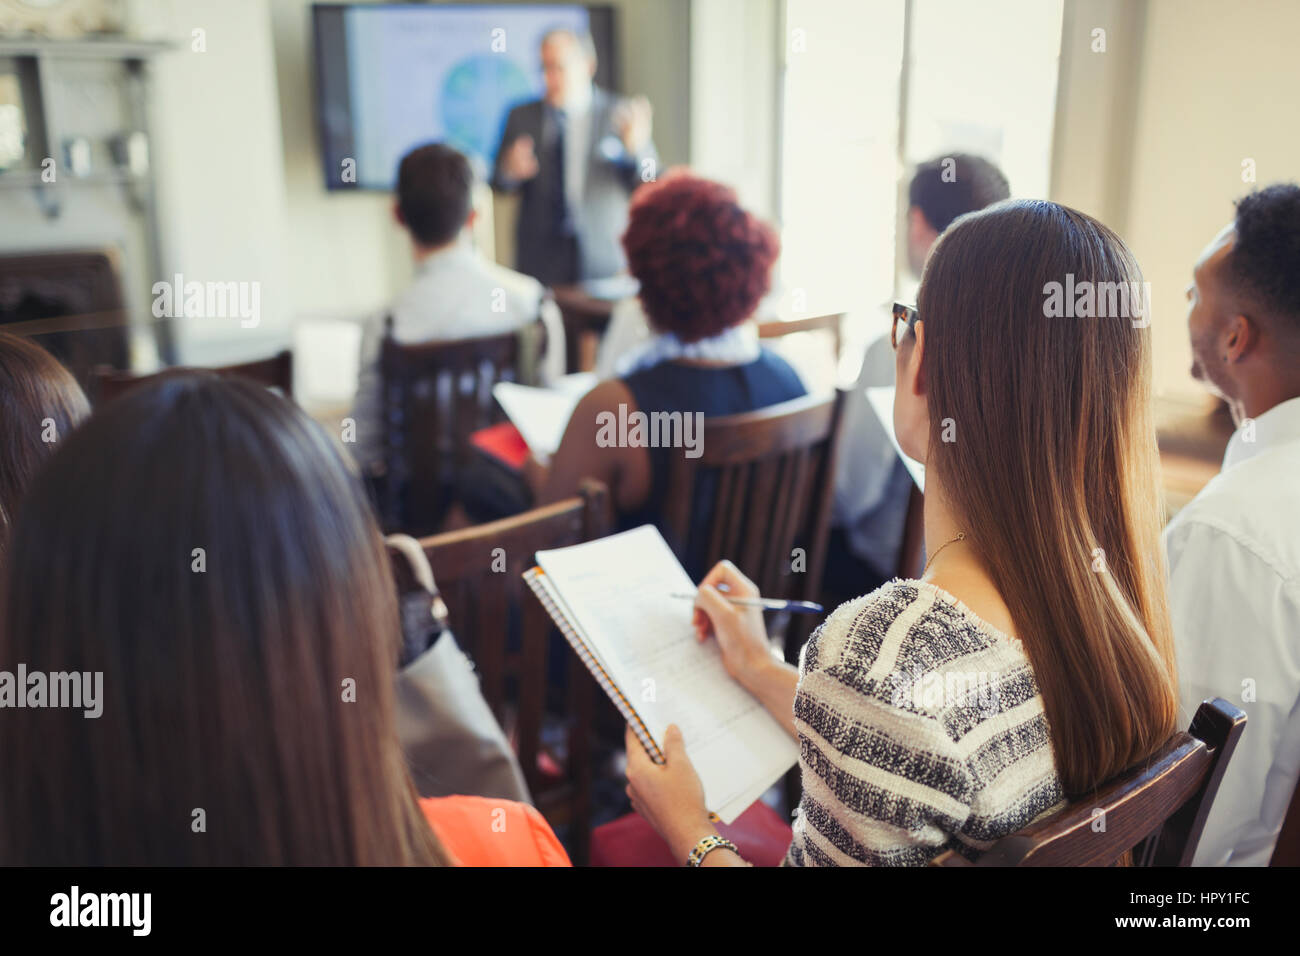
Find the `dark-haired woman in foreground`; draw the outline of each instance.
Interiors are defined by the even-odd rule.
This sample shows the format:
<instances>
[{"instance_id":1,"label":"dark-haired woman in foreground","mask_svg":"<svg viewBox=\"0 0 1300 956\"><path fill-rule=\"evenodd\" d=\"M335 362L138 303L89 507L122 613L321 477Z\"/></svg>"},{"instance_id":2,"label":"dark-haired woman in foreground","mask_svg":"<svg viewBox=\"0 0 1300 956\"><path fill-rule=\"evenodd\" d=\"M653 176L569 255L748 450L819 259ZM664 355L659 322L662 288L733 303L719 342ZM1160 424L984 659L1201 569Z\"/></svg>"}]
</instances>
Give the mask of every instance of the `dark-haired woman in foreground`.
<instances>
[{"instance_id":1,"label":"dark-haired woman in foreground","mask_svg":"<svg viewBox=\"0 0 1300 956\"><path fill-rule=\"evenodd\" d=\"M382 541L362 491L323 432L291 403L254 384L194 373L167 377L109 404L67 441L20 507L6 581L0 668L83 674L81 707L0 710L0 865L492 864L567 865L567 857L535 809L506 801L456 797L418 802L394 729L395 635L399 633L394 585Z\"/></svg>"},{"instance_id":2,"label":"dark-haired woman in foreground","mask_svg":"<svg viewBox=\"0 0 1300 956\"><path fill-rule=\"evenodd\" d=\"M1159 539L1157 453L1151 416L1151 339L1144 312L1105 317L1047 317L1050 283L1124 283L1127 290L1142 289L1139 267L1117 235L1084 214L1047 202L1011 202L959 219L939 241L923 273L917 310L897 309L895 427L904 451L926 464L925 533L929 562L920 580L896 580L837 609L805 645L798 670L770 657L759 613L723 602L716 585L750 596L755 587L729 563L714 568L700 588L694 620L701 639L715 635L729 670L800 740L803 793L787 865L923 865L948 849L970 857L1146 758L1174 732L1177 710L1174 661ZM667 735L667 765L654 766L629 734L629 795L683 863L696 847L706 865L741 865L732 849L714 844L697 777L675 729Z\"/></svg>"},{"instance_id":3,"label":"dark-haired woman in foreground","mask_svg":"<svg viewBox=\"0 0 1300 956\"><path fill-rule=\"evenodd\" d=\"M91 411L86 397L71 373L51 355L31 340L6 333L0 333L0 567L3 562L10 528L19 502L37 470Z\"/></svg>"}]
</instances>

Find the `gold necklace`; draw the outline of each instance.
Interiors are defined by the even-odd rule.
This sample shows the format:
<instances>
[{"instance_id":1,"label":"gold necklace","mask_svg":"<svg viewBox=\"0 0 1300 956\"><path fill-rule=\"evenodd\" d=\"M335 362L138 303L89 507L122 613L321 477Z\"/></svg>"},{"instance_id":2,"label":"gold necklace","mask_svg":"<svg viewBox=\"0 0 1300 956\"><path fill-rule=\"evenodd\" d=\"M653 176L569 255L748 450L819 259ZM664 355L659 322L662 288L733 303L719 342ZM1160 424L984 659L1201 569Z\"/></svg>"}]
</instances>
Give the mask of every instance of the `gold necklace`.
<instances>
[{"instance_id":1,"label":"gold necklace","mask_svg":"<svg viewBox=\"0 0 1300 956\"><path fill-rule=\"evenodd\" d=\"M965 540L966 536L966 532L959 532L956 536L946 542L930 556L923 569L922 578L934 560L950 544Z\"/></svg>"}]
</instances>

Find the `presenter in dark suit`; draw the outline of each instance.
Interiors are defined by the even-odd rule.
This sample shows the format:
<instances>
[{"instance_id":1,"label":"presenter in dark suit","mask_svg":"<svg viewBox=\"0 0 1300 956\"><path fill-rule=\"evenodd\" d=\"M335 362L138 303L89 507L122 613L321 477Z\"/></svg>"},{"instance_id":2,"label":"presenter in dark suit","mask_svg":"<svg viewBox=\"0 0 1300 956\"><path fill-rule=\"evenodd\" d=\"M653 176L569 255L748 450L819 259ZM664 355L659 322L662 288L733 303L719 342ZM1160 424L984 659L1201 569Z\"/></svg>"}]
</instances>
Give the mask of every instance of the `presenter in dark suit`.
<instances>
[{"instance_id":1,"label":"presenter in dark suit","mask_svg":"<svg viewBox=\"0 0 1300 956\"><path fill-rule=\"evenodd\" d=\"M620 237L626 226L629 195L641 182L656 179L658 158L651 137L651 107L644 97L621 99L592 83L597 60L591 38L556 29L543 38L540 49L546 90L543 99L519 105L507 117L492 183L498 191L521 193L516 233L516 269L552 286L617 275L626 268Z\"/></svg>"}]
</instances>

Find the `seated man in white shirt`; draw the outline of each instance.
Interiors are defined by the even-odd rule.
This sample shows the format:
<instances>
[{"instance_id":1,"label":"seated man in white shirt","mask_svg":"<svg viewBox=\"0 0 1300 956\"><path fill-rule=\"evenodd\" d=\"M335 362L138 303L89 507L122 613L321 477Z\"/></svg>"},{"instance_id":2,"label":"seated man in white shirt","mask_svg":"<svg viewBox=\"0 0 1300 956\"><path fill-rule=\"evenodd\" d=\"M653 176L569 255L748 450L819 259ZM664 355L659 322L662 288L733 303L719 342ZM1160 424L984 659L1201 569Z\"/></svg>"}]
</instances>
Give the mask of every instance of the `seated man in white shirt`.
<instances>
[{"instance_id":1,"label":"seated man in white shirt","mask_svg":"<svg viewBox=\"0 0 1300 956\"><path fill-rule=\"evenodd\" d=\"M1244 709L1248 721L1210 812L1195 860L1198 865L1268 865L1300 771L1300 186L1275 184L1238 202L1235 222L1224 228L1199 256L1187 291L1194 376L1227 401L1237 428L1229 442L1221 472L1172 521L1164 533L1171 573L1170 599L1178 662L1181 702L1188 720L1203 699L1219 695Z\"/></svg>"},{"instance_id":2,"label":"seated man in white shirt","mask_svg":"<svg viewBox=\"0 0 1300 956\"><path fill-rule=\"evenodd\" d=\"M843 411L841 441L836 472L832 526L824 581L825 589L833 598L847 600L870 592L896 574L912 480L865 395L867 387L894 385L895 354L889 340L889 311L880 315L880 335L868 346L859 377L847 395ZM958 217L1010 197L1008 181L998 167L981 157L959 153L933 159L918 166L910 183L907 238L909 267L919 277L930 250L942 232Z\"/></svg>"},{"instance_id":3,"label":"seated man in white shirt","mask_svg":"<svg viewBox=\"0 0 1300 956\"><path fill-rule=\"evenodd\" d=\"M537 280L492 263L475 251L468 236L477 214L472 206L473 173L468 159L450 146L433 144L416 147L402 159L398 173L395 217L410 235L415 265L414 281L394 302L389 312L369 319L362 333L358 390L353 416L356 423L356 456L367 469L382 457L383 445L379 358L386 314L392 314L394 340L405 344L484 337L516 330L540 318L545 326L547 344L539 372L544 381L563 375L565 349L563 325L558 309Z\"/></svg>"}]
</instances>

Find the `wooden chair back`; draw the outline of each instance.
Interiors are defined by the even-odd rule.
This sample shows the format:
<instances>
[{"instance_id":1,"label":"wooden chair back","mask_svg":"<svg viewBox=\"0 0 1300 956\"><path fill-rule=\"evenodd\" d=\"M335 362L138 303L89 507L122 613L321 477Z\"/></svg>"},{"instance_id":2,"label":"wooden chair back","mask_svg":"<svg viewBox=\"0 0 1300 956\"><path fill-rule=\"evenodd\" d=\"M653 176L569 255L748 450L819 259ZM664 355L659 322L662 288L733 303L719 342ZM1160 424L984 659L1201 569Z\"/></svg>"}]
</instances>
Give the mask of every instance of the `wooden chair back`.
<instances>
[{"instance_id":1,"label":"wooden chair back","mask_svg":"<svg viewBox=\"0 0 1300 956\"><path fill-rule=\"evenodd\" d=\"M608 532L608 496L603 484L587 481L578 496L499 521L421 539L457 641L475 665L487 703L513 741L527 783L539 810L553 822L569 824L574 862L585 862L590 828L592 772L590 754L596 684L577 656L568 649L540 602L533 598L521 575L534 565L536 551L569 546L601 537ZM567 757L562 781L541 772L543 716L548 696L548 666L556 640L567 667L567 691L559 705L567 724ZM518 634L517 646L510 640L511 633Z\"/></svg>"},{"instance_id":2,"label":"wooden chair back","mask_svg":"<svg viewBox=\"0 0 1300 956\"><path fill-rule=\"evenodd\" d=\"M842 348L844 313L833 313L823 315L791 320L770 320L759 323L758 332L760 339L772 339L803 332L825 332L829 333L835 359L838 363Z\"/></svg>"},{"instance_id":3,"label":"wooden chair back","mask_svg":"<svg viewBox=\"0 0 1300 956\"><path fill-rule=\"evenodd\" d=\"M588 372L594 368L599 344L610 323L615 303L611 300L595 298L576 285L562 286L552 288L551 294L560 311L565 334L566 373Z\"/></svg>"},{"instance_id":4,"label":"wooden chair back","mask_svg":"<svg viewBox=\"0 0 1300 956\"><path fill-rule=\"evenodd\" d=\"M293 352L287 349L265 359L214 368L202 369L183 367L173 367L158 372L142 375L101 366L95 369L93 375L93 393L97 404L102 404L143 384L162 377L186 371L210 371L224 377L239 377L279 390L288 398L293 398Z\"/></svg>"},{"instance_id":5,"label":"wooden chair back","mask_svg":"<svg viewBox=\"0 0 1300 956\"><path fill-rule=\"evenodd\" d=\"M704 419L701 454L696 459L675 453L671 455L667 478L665 524L680 554L701 556L704 570L723 558L733 561L768 597L813 600L819 595L830 521L839 424L845 393L837 391L831 395L808 396L747 413ZM706 474L712 480L711 499L704 505L711 517L706 526L696 526L696 493ZM787 656L798 649L790 645L801 636L808 622L800 615L799 625L787 630ZM802 548L804 562L801 574L794 548Z\"/></svg>"},{"instance_id":6,"label":"wooden chair back","mask_svg":"<svg viewBox=\"0 0 1300 956\"><path fill-rule=\"evenodd\" d=\"M384 443L384 469L379 505L384 529L418 535L436 531L455 496L457 483L469 458L469 435L502 420L504 416L491 392L496 382L521 380L524 330L483 337L405 345L391 338L391 317L380 349ZM540 321L533 328L544 338Z\"/></svg>"},{"instance_id":7,"label":"wooden chair back","mask_svg":"<svg viewBox=\"0 0 1300 956\"><path fill-rule=\"evenodd\" d=\"M1090 799L1073 802L1057 813L995 843L975 864L952 850L935 859L932 865L981 866L1113 866L1131 849L1135 866L1190 866L1223 775L1246 722L1246 715L1227 701L1217 698L1201 703L1188 732L1178 732L1142 766L1130 769L1102 788Z\"/></svg>"}]
</instances>

